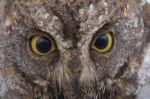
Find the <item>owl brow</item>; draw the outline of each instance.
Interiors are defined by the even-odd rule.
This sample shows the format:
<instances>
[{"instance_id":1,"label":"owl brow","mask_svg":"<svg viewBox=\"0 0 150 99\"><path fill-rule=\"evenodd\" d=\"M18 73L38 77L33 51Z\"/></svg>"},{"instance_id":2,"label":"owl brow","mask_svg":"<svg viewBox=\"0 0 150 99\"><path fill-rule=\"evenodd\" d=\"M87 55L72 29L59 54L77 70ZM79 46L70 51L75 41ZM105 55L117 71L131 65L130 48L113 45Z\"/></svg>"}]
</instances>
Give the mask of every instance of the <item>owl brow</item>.
<instances>
[{"instance_id":1,"label":"owl brow","mask_svg":"<svg viewBox=\"0 0 150 99\"><path fill-rule=\"evenodd\" d=\"M111 28L113 27L113 22L107 22L107 21L99 28L98 29L98 30L94 32L94 37L96 37L105 33L109 31L110 32L112 32Z\"/></svg>"},{"instance_id":2,"label":"owl brow","mask_svg":"<svg viewBox=\"0 0 150 99\"><path fill-rule=\"evenodd\" d=\"M105 31L107 27L107 30L109 26L110 27L115 23L118 18L116 17L115 19L114 16L118 13L116 13L119 9L120 11L120 7L121 8L125 5L121 4L119 4L114 8L113 8L109 15L101 24L101 27L100 25L95 33L99 32L97 31ZM102 29L103 30L101 30L101 29Z\"/></svg>"},{"instance_id":3,"label":"owl brow","mask_svg":"<svg viewBox=\"0 0 150 99\"><path fill-rule=\"evenodd\" d=\"M120 3L116 5L117 6L113 8L108 17L106 20L107 22L112 23L112 21L114 22L119 18L116 17L115 19L114 16L116 16L118 11L124 7L125 7L125 4L121 3L120 5Z\"/></svg>"}]
</instances>

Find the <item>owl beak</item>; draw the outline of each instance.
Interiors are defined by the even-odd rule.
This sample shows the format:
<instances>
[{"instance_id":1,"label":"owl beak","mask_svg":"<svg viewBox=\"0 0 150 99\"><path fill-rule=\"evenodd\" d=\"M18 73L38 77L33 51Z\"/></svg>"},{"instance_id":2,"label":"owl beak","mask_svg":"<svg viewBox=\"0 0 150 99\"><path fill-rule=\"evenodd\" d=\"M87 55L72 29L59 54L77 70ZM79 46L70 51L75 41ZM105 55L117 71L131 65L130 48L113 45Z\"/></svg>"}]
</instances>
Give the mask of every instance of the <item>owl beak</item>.
<instances>
[{"instance_id":1,"label":"owl beak","mask_svg":"<svg viewBox=\"0 0 150 99\"><path fill-rule=\"evenodd\" d=\"M74 92L77 96L81 93L79 81L79 77L74 77L72 80L72 81L71 85Z\"/></svg>"},{"instance_id":2,"label":"owl beak","mask_svg":"<svg viewBox=\"0 0 150 99\"><path fill-rule=\"evenodd\" d=\"M79 95L80 93L80 87L79 80L81 75L81 71L82 65L81 67L80 59L77 59L75 56L71 61L70 59L68 66L71 73L71 77L72 81L71 79L71 85L73 90L76 95Z\"/></svg>"},{"instance_id":3,"label":"owl beak","mask_svg":"<svg viewBox=\"0 0 150 99\"><path fill-rule=\"evenodd\" d=\"M73 66L77 68L71 69L70 70L72 73L72 80L71 85L74 91L74 93L78 95L80 92L80 88L79 84L80 86L79 81L81 73L81 66L77 65L79 66L73 65Z\"/></svg>"}]
</instances>

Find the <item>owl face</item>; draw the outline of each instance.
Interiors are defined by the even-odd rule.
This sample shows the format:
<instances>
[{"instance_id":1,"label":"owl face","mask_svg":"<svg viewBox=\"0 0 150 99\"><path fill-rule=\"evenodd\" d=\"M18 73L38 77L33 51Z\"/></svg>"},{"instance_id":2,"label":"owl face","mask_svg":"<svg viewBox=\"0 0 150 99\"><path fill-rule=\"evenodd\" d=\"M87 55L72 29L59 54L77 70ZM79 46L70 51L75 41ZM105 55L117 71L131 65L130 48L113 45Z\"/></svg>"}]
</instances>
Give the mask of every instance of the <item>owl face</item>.
<instances>
[{"instance_id":1,"label":"owl face","mask_svg":"<svg viewBox=\"0 0 150 99\"><path fill-rule=\"evenodd\" d=\"M122 68L128 60L127 59L136 47L140 40L141 40L143 27L142 20L139 16L139 13L137 9L139 9L134 1L126 1L115 0L111 1L99 0L71 0L73 1L65 0L24 0L20 1L16 0L6 5L10 8L8 10L6 7L5 32L6 37L5 42L5 52L7 60L6 67L8 63L11 64L16 71L18 73L24 77L33 81L33 82L38 79L42 79L48 81L49 85L57 84L65 93L69 92L76 93L86 93L85 89L95 91L92 93L96 93L96 90L101 90L100 86L105 83L103 82L109 83L108 79L113 80L117 78ZM95 85L99 88L94 89Z\"/></svg>"}]
</instances>

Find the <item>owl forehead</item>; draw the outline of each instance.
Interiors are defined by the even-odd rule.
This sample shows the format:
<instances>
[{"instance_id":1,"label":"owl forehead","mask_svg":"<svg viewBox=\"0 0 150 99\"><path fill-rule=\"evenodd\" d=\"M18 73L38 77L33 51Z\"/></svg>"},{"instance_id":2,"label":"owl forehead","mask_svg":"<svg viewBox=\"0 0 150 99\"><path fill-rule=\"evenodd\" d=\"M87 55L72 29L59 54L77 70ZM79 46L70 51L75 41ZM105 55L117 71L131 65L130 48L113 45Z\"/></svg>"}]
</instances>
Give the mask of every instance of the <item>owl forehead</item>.
<instances>
[{"instance_id":1,"label":"owl forehead","mask_svg":"<svg viewBox=\"0 0 150 99\"><path fill-rule=\"evenodd\" d=\"M67 37L64 39L72 39L72 36L78 35L82 35L91 31L95 30L100 27L104 24L106 20L108 20L110 14L112 9L115 5L115 0L112 2L113 1L97 0L72 0L30 0L32 1L27 0L17 1L19 2L15 5L20 9L19 12L22 17L24 17L23 20L24 21L28 21L24 23L28 25L32 24L31 25L30 27L35 26L35 25L42 30L52 34L50 35L52 35L56 33L64 37Z\"/></svg>"},{"instance_id":2,"label":"owl forehead","mask_svg":"<svg viewBox=\"0 0 150 99\"><path fill-rule=\"evenodd\" d=\"M71 45L69 44L73 43L77 44L80 38L81 40L80 45L86 41L84 40L87 40L91 39L94 33L99 29L106 23L112 19L114 19L111 17L123 16L128 17L128 14L131 14L130 13L126 13L127 10L122 10L124 11L119 10L121 7L120 8L117 6L121 5L125 5L123 1L119 0L108 1L106 0L55 0L21 0L23 1L16 0L13 6L15 6L14 8L15 10L17 6L18 7L15 13L12 8L13 16L16 16L16 19L20 19L26 25L30 28L37 28L48 33L54 37L58 43L66 43L63 45ZM128 11L130 11L130 6L132 5L128 6ZM10 22L6 20L6 25ZM119 14L119 11L123 12ZM117 12L118 11L118 13L114 13L115 11Z\"/></svg>"}]
</instances>

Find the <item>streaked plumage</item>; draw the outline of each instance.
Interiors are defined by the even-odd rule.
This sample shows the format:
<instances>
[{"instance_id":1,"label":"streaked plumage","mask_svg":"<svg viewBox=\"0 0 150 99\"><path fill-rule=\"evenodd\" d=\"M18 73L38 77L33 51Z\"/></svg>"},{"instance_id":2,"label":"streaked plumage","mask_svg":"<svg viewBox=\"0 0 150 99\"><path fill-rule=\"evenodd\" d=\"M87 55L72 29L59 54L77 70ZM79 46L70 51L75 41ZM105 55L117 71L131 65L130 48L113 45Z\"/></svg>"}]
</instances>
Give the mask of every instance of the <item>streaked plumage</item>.
<instances>
[{"instance_id":1,"label":"streaked plumage","mask_svg":"<svg viewBox=\"0 0 150 99\"><path fill-rule=\"evenodd\" d=\"M144 32L144 27L143 18L141 14L142 10L142 6L139 0L138 1L134 0L0 0L5 5L1 15L0 34L0 98L5 99L135 99L140 86L139 79L139 74L142 68L142 61L144 53L143 50L143 46L146 46L145 40L149 32ZM41 53L36 50L34 45L41 35L48 38L49 38L52 46L56 44L53 50L45 54L37 55ZM111 40L110 34L113 37L109 46L107 52L100 52L92 47L93 42L99 37L102 42L101 35L110 32L107 36ZM32 40L37 34L36 40ZM33 41L33 44L29 43Z\"/></svg>"}]
</instances>

